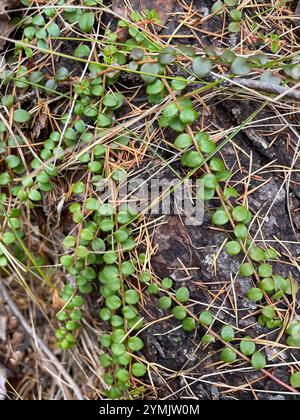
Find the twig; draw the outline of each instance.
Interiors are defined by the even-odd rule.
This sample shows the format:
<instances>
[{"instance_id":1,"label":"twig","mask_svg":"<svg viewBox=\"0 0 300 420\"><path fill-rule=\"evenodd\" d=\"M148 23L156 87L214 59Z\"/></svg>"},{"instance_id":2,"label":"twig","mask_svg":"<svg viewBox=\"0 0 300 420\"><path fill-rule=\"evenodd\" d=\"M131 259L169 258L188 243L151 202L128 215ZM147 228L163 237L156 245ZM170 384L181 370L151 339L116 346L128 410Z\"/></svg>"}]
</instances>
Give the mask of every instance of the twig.
<instances>
[{"instance_id":1,"label":"twig","mask_svg":"<svg viewBox=\"0 0 300 420\"><path fill-rule=\"evenodd\" d=\"M298 90L292 90L292 89L288 87L284 87L256 80L239 78L235 78L231 80L232 83L241 85L242 86L251 89L259 90L284 96L300 101L300 91Z\"/></svg>"},{"instance_id":2,"label":"twig","mask_svg":"<svg viewBox=\"0 0 300 420\"><path fill-rule=\"evenodd\" d=\"M65 379L69 387L73 390L74 394L78 400L85 400L78 386L77 385L56 357L40 338L36 336L36 335L19 310L14 302L11 298L6 288L3 283L3 279L0 279L0 292L14 315L16 316L26 333L30 336L37 345L37 350L41 350L49 359L57 370ZM53 377L57 380L57 378Z\"/></svg>"}]
</instances>

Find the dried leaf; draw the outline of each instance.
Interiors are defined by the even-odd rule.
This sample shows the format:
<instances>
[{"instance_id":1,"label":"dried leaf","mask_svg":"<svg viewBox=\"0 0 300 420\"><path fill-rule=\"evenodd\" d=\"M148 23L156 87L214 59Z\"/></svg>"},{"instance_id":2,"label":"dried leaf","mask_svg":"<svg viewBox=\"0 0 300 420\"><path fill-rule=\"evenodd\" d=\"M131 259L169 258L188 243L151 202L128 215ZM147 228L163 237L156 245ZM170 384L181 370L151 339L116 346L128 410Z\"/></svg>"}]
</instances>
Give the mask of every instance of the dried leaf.
<instances>
[{"instance_id":1,"label":"dried leaf","mask_svg":"<svg viewBox=\"0 0 300 420\"><path fill-rule=\"evenodd\" d=\"M8 37L13 29L14 25L10 19L9 15L8 14L8 9L11 9L18 6L19 4L19 0L0 0L0 32L2 36ZM4 45L5 45L6 41L0 39L0 50L3 49Z\"/></svg>"},{"instance_id":2,"label":"dried leaf","mask_svg":"<svg viewBox=\"0 0 300 420\"><path fill-rule=\"evenodd\" d=\"M37 119L34 126L33 133L33 138L39 138L40 135L42 130L46 127L48 119L48 115L46 113L42 112Z\"/></svg>"}]
</instances>

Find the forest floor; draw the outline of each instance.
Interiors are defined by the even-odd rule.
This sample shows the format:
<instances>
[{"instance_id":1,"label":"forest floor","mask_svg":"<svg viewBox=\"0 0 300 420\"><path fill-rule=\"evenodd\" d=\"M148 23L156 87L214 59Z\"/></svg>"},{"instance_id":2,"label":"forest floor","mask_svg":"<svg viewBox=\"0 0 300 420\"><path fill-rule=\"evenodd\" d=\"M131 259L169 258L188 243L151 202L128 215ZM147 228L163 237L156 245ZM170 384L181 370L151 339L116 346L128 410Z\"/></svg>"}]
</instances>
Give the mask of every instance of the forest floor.
<instances>
[{"instance_id":1,"label":"forest floor","mask_svg":"<svg viewBox=\"0 0 300 420\"><path fill-rule=\"evenodd\" d=\"M299 75L291 78L282 73L286 64L297 66L299 62L300 12L297 18L297 2L277 0L258 2L254 0L224 1L225 12L212 12L213 0L176 1L134 0L93 2L67 1L69 5L80 5L96 16L93 32L83 33L63 15L65 2L29 1L30 6L0 0L0 58L2 76L7 70L20 76L20 66L25 66L25 77L42 70L49 81L53 72L62 67L70 71L69 79L48 87L61 95L40 90L40 78L24 90L13 77L5 84L6 76L1 77L2 96L14 95L13 109L2 103L0 117L6 128L0 135L0 175L7 171L7 155L18 155L28 173L29 161L43 150L43 144L54 130L63 132L68 114L75 102L73 84L82 81L87 71L84 60L71 60L79 41L96 47L88 60L101 60L108 37L107 29L119 34L107 48L124 43L131 37L126 29L117 26L121 18L130 19L132 11L157 10L160 24L145 20L135 23L163 48L172 45L183 52L184 58L167 74L191 79L188 45L199 55L205 52L209 56L227 49L243 57L266 56L272 63L273 76L262 82L260 78L265 69L257 67L248 74L232 76L218 59L208 76L187 86L183 93L191 99L198 114L191 130L208 132L231 176L226 185L237 189L236 203L247 207L254 216L249 231L256 247L276 249L279 257L271 262L276 275L300 284L300 158ZM184 330L172 314L158 306L156 296L147 292L143 283L132 281L141 296L138 311L144 323L138 334L145 344L134 357L147 366L147 376L132 378L130 387L121 398L141 399L250 400L299 400L300 393L289 378L300 370L300 346L286 345L286 329L291 322L299 320L299 290L274 300L269 294L265 300L274 307L281 324L273 329L258 321L263 305L246 297L258 278L241 276L238 272L244 257L227 255L226 244L231 228L212 224L210 215L220 206L217 195L205 202L203 224L186 224L184 218L175 214L152 216L146 213L134 222L133 229L139 246L133 258L145 252L147 271L161 288L161 279L170 278L173 283L171 294L181 287L189 289L188 311L194 316L209 309L216 318L212 328L219 335L223 325L233 325L238 346L241 338L251 336L266 358L264 369L256 369L241 355L230 365L219 359L225 340L205 346L200 339L208 332L206 326L199 325L190 332ZM67 209L76 202L85 203L92 188L92 175L85 170L84 152L93 150L89 144L72 143L70 138L58 164L59 176L53 179L53 189L42 191L40 201L32 206L13 191L24 174L11 169L11 184L0 183L1 192L7 195L1 202L1 242L7 227L7 216L14 208L13 218L22 221L24 259L6 242L0 249L7 260L0 273L0 398L33 400L72 399L103 399L110 384L99 361L102 351L98 340L110 327L98 317L104 301L95 283L85 299L84 317L75 347L67 351L57 348L55 332L59 326L56 316L65 305L61 297L63 287L72 282L72 274L60 263L65 251L63 244L65 236L80 234L82 221L75 222ZM182 151L172 147L177 134L172 129L159 127L158 116L168 103L158 104L148 104L145 84L137 71L121 71L116 85L107 85L124 95L126 102L115 113L113 127L108 127L103 140L109 151L104 160L106 175L120 168L139 182L154 177L172 181L175 173L182 181L188 172L180 163ZM30 40L32 55L17 41L24 40L24 18L41 15L49 5L56 5L55 20L62 32L50 41L49 52L43 51L35 37ZM13 115L16 108L28 109L32 123L19 124ZM130 143L119 147L113 142L124 130L130 137ZM229 26L232 22L230 12L234 9L242 13L238 29ZM74 182L83 182L85 189L74 196ZM119 70L107 67L101 77ZM272 81L272 77L279 77L281 85ZM21 138L20 145L8 140Z\"/></svg>"}]
</instances>

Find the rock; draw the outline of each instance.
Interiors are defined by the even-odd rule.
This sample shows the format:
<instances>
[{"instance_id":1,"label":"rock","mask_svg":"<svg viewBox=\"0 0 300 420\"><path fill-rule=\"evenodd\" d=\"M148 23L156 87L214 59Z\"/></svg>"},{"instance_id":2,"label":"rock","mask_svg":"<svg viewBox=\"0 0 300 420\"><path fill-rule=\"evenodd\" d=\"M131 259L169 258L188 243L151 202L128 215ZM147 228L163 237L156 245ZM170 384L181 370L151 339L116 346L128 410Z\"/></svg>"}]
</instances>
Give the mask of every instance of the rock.
<instances>
[{"instance_id":1,"label":"rock","mask_svg":"<svg viewBox=\"0 0 300 420\"><path fill-rule=\"evenodd\" d=\"M275 203L285 202L286 198L286 190L283 188L280 189L280 185L279 185L273 180L259 190L259 198L262 202L266 202L267 201L272 202L275 198Z\"/></svg>"}]
</instances>

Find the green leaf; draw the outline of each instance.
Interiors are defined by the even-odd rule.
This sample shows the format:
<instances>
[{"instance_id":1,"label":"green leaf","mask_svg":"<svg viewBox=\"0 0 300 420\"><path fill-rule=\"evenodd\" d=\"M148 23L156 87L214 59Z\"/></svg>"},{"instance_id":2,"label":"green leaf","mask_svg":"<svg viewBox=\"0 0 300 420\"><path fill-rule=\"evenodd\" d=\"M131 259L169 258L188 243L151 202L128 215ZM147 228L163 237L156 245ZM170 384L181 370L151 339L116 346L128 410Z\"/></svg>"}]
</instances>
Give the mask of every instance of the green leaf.
<instances>
[{"instance_id":1,"label":"green leaf","mask_svg":"<svg viewBox=\"0 0 300 420\"><path fill-rule=\"evenodd\" d=\"M186 88L189 82L188 81L188 80L182 77L177 77L176 79L172 80L171 85L172 89L175 91L180 91Z\"/></svg>"},{"instance_id":2,"label":"green leaf","mask_svg":"<svg viewBox=\"0 0 300 420\"><path fill-rule=\"evenodd\" d=\"M206 345L208 344L212 344L216 342L216 340L214 336L207 334L209 335L204 335L201 339L201 343Z\"/></svg>"},{"instance_id":3,"label":"green leaf","mask_svg":"<svg viewBox=\"0 0 300 420\"><path fill-rule=\"evenodd\" d=\"M75 57L84 58L84 57L88 57L90 54L90 48L86 45L79 45L74 51L74 53Z\"/></svg>"},{"instance_id":4,"label":"green leaf","mask_svg":"<svg viewBox=\"0 0 300 420\"><path fill-rule=\"evenodd\" d=\"M37 14L37 15L33 17L32 22L33 25L36 26L45 26L46 24L45 20L43 16L39 14Z\"/></svg>"},{"instance_id":5,"label":"green leaf","mask_svg":"<svg viewBox=\"0 0 300 420\"><path fill-rule=\"evenodd\" d=\"M234 230L235 237L241 240L245 240L247 238L248 234L248 229L245 225L241 224L237 224Z\"/></svg>"},{"instance_id":6,"label":"green leaf","mask_svg":"<svg viewBox=\"0 0 300 420\"><path fill-rule=\"evenodd\" d=\"M131 261L126 261L122 263L121 268L122 272L124 276L128 277L134 274L136 270L135 266L134 265Z\"/></svg>"},{"instance_id":7,"label":"green leaf","mask_svg":"<svg viewBox=\"0 0 300 420\"><path fill-rule=\"evenodd\" d=\"M265 368L267 364L265 355L264 355L260 352L255 352L252 357L251 361L252 367L256 370L260 370L265 369Z\"/></svg>"},{"instance_id":8,"label":"green leaf","mask_svg":"<svg viewBox=\"0 0 300 420\"><path fill-rule=\"evenodd\" d=\"M14 243L16 239L15 235L11 232L5 232L2 237L2 240L4 244L9 245L13 244Z\"/></svg>"},{"instance_id":9,"label":"green leaf","mask_svg":"<svg viewBox=\"0 0 300 420\"><path fill-rule=\"evenodd\" d=\"M275 281L271 278L265 278L259 283L259 287L264 291L267 293L270 293L274 291L275 289Z\"/></svg>"},{"instance_id":10,"label":"green leaf","mask_svg":"<svg viewBox=\"0 0 300 420\"><path fill-rule=\"evenodd\" d=\"M148 293L151 295L157 295L159 293L159 289L158 285L154 284L152 284L148 286L147 289Z\"/></svg>"},{"instance_id":11,"label":"green leaf","mask_svg":"<svg viewBox=\"0 0 300 420\"><path fill-rule=\"evenodd\" d=\"M139 300L139 295L137 291L132 289L126 291L124 297L126 303L128 304L135 305Z\"/></svg>"},{"instance_id":12,"label":"green leaf","mask_svg":"<svg viewBox=\"0 0 300 420\"><path fill-rule=\"evenodd\" d=\"M8 107L6 108L11 108L14 103L14 96L12 95L5 95L7 96L2 96L1 102L3 106Z\"/></svg>"},{"instance_id":13,"label":"green leaf","mask_svg":"<svg viewBox=\"0 0 300 420\"><path fill-rule=\"evenodd\" d=\"M216 157L213 157L210 162L210 168L212 171L219 172L225 169L223 168L225 167L223 162L220 158Z\"/></svg>"},{"instance_id":14,"label":"green leaf","mask_svg":"<svg viewBox=\"0 0 300 420\"><path fill-rule=\"evenodd\" d=\"M229 32L233 33L237 33L241 32L241 24L238 22L231 22L228 27Z\"/></svg>"},{"instance_id":15,"label":"green leaf","mask_svg":"<svg viewBox=\"0 0 300 420\"><path fill-rule=\"evenodd\" d=\"M172 302L171 298L167 297L168 296L164 296L162 297L158 300L158 304L159 308L164 309L162 310L166 310L170 308L172 304Z\"/></svg>"},{"instance_id":16,"label":"green leaf","mask_svg":"<svg viewBox=\"0 0 300 420\"><path fill-rule=\"evenodd\" d=\"M185 125L181 122L180 118L176 117L175 117L168 121L168 126L173 130L177 132L182 133L185 129Z\"/></svg>"},{"instance_id":17,"label":"green leaf","mask_svg":"<svg viewBox=\"0 0 300 420\"><path fill-rule=\"evenodd\" d=\"M187 332L191 332L191 331L195 330L196 326L196 324L195 320L191 317L186 317L182 322L182 326L183 330Z\"/></svg>"},{"instance_id":18,"label":"green leaf","mask_svg":"<svg viewBox=\"0 0 300 420\"><path fill-rule=\"evenodd\" d=\"M14 155L10 155L6 157L6 161L9 168L13 169L17 168L20 164L21 163L21 159L18 156Z\"/></svg>"},{"instance_id":19,"label":"green leaf","mask_svg":"<svg viewBox=\"0 0 300 420\"><path fill-rule=\"evenodd\" d=\"M252 337L246 337L246 338L243 342L242 340L240 344L240 349L242 353L246 356L252 356L256 350L256 345L254 342L250 341L247 340L247 338L251 338Z\"/></svg>"},{"instance_id":20,"label":"green leaf","mask_svg":"<svg viewBox=\"0 0 300 420\"><path fill-rule=\"evenodd\" d=\"M233 363L235 362L237 358L237 354L236 353L233 349L229 348L224 348L221 353L221 360L226 363L229 364Z\"/></svg>"},{"instance_id":21,"label":"green leaf","mask_svg":"<svg viewBox=\"0 0 300 420\"><path fill-rule=\"evenodd\" d=\"M108 217L114 215L115 211L113 206L112 205L108 203L109 204L103 204L99 207L98 211L101 216L104 217Z\"/></svg>"},{"instance_id":22,"label":"green leaf","mask_svg":"<svg viewBox=\"0 0 300 420\"><path fill-rule=\"evenodd\" d=\"M57 71L55 75L55 79L57 82L61 82L66 80L68 79L70 74L68 69L64 67L60 67Z\"/></svg>"},{"instance_id":23,"label":"green leaf","mask_svg":"<svg viewBox=\"0 0 300 420\"><path fill-rule=\"evenodd\" d=\"M175 306L172 311L173 316L178 320L184 320L186 318L187 314L187 312L185 308L181 306Z\"/></svg>"},{"instance_id":24,"label":"green leaf","mask_svg":"<svg viewBox=\"0 0 300 420\"><path fill-rule=\"evenodd\" d=\"M58 25L54 22L52 22L47 28L47 30L49 34L50 35L54 37L59 37L60 35L60 29Z\"/></svg>"},{"instance_id":25,"label":"green leaf","mask_svg":"<svg viewBox=\"0 0 300 420\"><path fill-rule=\"evenodd\" d=\"M179 113L179 109L177 105L178 104L173 103L169 103L164 109L162 114L163 116L164 117L168 119L173 117L175 116Z\"/></svg>"},{"instance_id":26,"label":"green leaf","mask_svg":"<svg viewBox=\"0 0 300 420\"><path fill-rule=\"evenodd\" d=\"M176 298L179 302L184 303L182 302L187 302L189 299L189 290L185 287L180 287L176 292Z\"/></svg>"},{"instance_id":27,"label":"green leaf","mask_svg":"<svg viewBox=\"0 0 300 420\"><path fill-rule=\"evenodd\" d=\"M197 142L200 148L201 152L206 153L204 154L209 154L213 153L216 149L216 145L210 140L208 133L204 132L199 132L195 137L195 139Z\"/></svg>"},{"instance_id":28,"label":"green leaf","mask_svg":"<svg viewBox=\"0 0 300 420\"><path fill-rule=\"evenodd\" d=\"M97 123L100 128L108 128L112 126L113 122L112 118L108 116L104 113L103 113L99 115L97 119Z\"/></svg>"},{"instance_id":29,"label":"green leaf","mask_svg":"<svg viewBox=\"0 0 300 420\"><path fill-rule=\"evenodd\" d=\"M83 31L87 33L91 32L95 22L95 17L93 13L91 12L87 12L89 13L84 13L80 16L79 21L79 28Z\"/></svg>"},{"instance_id":30,"label":"green leaf","mask_svg":"<svg viewBox=\"0 0 300 420\"><path fill-rule=\"evenodd\" d=\"M259 275L260 277L267 278L271 277L273 273L273 269L272 265L268 264L261 264L259 267L259 271L258 269Z\"/></svg>"},{"instance_id":31,"label":"green leaf","mask_svg":"<svg viewBox=\"0 0 300 420\"><path fill-rule=\"evenodd\" d=\"M300 348L300 342L299 338L298 340L293 339L292 337L288 337L286 343L289 347L291 347Z\"/></svg>"},{"instance_id":32,"label":"green leaf","mask_svg":"<svg viewBox=\"0 0 300 420\"><path fill-rule=\"evenodd\" d=\"M197 118L198 117L198 113L192 108L185 108L180 114L180 119L183 124L188 125L192 124Z\"/></svg>"},{"instance_id":33,"label":"green leaf","mask_svg":"<svg viewBox=\"0 0 300 420\"><path fill-rule=\"evenodd\" d=\"M117 296L116 295L112 295L106 299L106 306L111 310L116 310L120 308L122 304L122 303L121 299Z\"/></svg>"},{"instance_id":34,"label":"green leaf","mask_svg":"<svg viewBox=\"0 0 300 420\"><path fill-rule=\"evenodd\" d=\"M193 65L193 70L196 75L201 78L202 77L206 76L212 69L212 63L209 59L200 57L198 57L194 60Z\"/></svg>"},{"instance_id":35,"label":"green leaf","mask_svg":"<svg viewBox=\"0 0 300 420\"><path fill-rule=\"evenodd\" d=\"M298 373L293 374L290 379L290 383L292 386L292 387L296 388L300 388L300 372L296 372Z\"/></svg>"},{"instance_id":36,"label":"green leaf","mask_svg":"<svg viewBox=\"0 0 300 420\"><path fill-rule=\"evenodd\" d=\"M225 50L221 57L221 59L224 63L228 64L232 64L234 61L236 57L235 53L228 49L226 50Z\"/></svg>"},{"instance_id":37,"label":"green leaf","mask_svg":"<svg viewBox=\"0 0 300 420\"><path fill-rule=\"evenodd\" d=\"M62 256L60 259L61 264L65 267L68 267L72 265L73 263L73 257L71 256L65 255L67 256Z\"/></svg>"},{"instance_id":38,"label":"green leaf","mask_svg":"<svg viewBox=\"0 0 300 420\"><path fill-rule=\"evenodd\" d=\"M41 193L37 190L32 190L30 191L28 196L31 201L36 202L41 201L42 199L42 197Z\"/></svg>"},{"instance_id":39,"label":"green leaf","mask_svg":"<svg viewBox=\"0 0 300 420\"><path fill-rule=\"evenodd\" d=\"M183 133L176 138L175 143L174 143L177 148L181 149L185 149L191 146L192 142L192 139L190 135Z\"/></svg>"},{"instance_id":40,"label":"green leaf","mask_svg":"<svg viewBox=\"0 0 300 420\"><path fill-rule=\"evenodd\" d=\"M174 63L176 60L176 51L171 47L166 47L165 49L161 51L158 57L160 64L164 65L168 65Z\"/></svg>"},{"instance_id":41,"label":"green leaf","mask_svg":"<svg viewBox=\"0 0 300 420\"><path fill-rule=\"evenodd\" d=\"M83 182L77 182L72 185L72 192L75 194L83 194L85 191L85 186Z\"/></svg>"},{"instance_id":42,"label":"green leaf","mask_svg":"<svg viewBox=\"0 0 300 420\"><path fill-rule=\"evenodd\" d=\"M161 93L164 90L165 86L163 82L159 79L158 79L153 82L154 83L148 84L146 91L148 95L157 95Z\"/></svg>"},{"instance_id":43,"label":"green leaf","mask_svg":"<svg viewBox=\"0 0 300 420\"><path fill-rule=\"evenodd\" d=\"M115 109L119 108L122 104L124 100L124 96L116 92L117 93L110 93L105 95L103 99L103 102L104 106Z\"/></svg>"},{"instance_id":44,"label":"green leaf","mask_svg":"<svg viewBox=\"0 0 300 420\"><path fill-rule=\"evenodd\" d=\"M270 319L272 320L275 316L275 311L274 307L270 305L271 306L267 306L262 309L262 313L265 318Z\"/></svg>"},{"instance_id":45,"label":"green leaf","mask_svg":"<svg viewBox=\"0 0 300 420\"><path fill-rule=\"evenodd\" d=\"M257 262L261 262L265 260L266 258L265 253L263 249L259 247L254 246L250 249L249 253L249 257L254 261Z\"/></svg>"},{"instance_id":46,"label":"green leaf","mask_svg":"<svg viewBox=\"0 0 300 420\"><path fill-rule=\"evenodd\" d=\"M254 274L255 270L252 264L249 263L245 263L240 266L240 270L239 271L241 276L244 277L250 277Z\"/></svg>"},{"instance_id":47,"label":"green leaf","mask_svg":"<svg viewBox=\"0 0 300 420\"><path fill-rule=\"evenodd\" d=\"M216 189L217 185L218 185L217 178L214 174L207 174L202 178L204 183L204 187L208 189Z\"/></svg>"},{"instance_id":48,"label":"green leaf","mask_svg":"<svg viewBox=\"0 0 300 420\"><path fill-rule=\"evenodd\" d=\"M256 288L253 288L248 291L247 296L250 300L254 302L258 302L262 300L263 298L263 293L260 289Z\"/></svg>"},{"instance_id":49,"label":"green leaf","mask_svg":"<svg viewBox=\"0 0 300 420\"><path fill-rule=\"evenodd\" d=\"M300 339L300 322L294 321L289 325L289 326L286 331L288 335L291 335L293 339L298 340Z\"/></svg>"},{"instance_id":50,"label":"green leaf","mask_svg":"<svg viewBox=\"0 0 300 420\"><path fill-rule=\"evenodd\" d=\"M228 254L232 256L235 256L241 253L242 248L239 242L235 241L231 241L227 243L226 248Z\"/></svg>"},{"instance_id":51,"label":"green leaf","mask_svg":"<svg viewBox=\"0 0 300 420\"><path fill-rule=\"evenodd\" d=\"M89 254L89 250L84 246L79 246L76 250L76 256L77 254L78 258L82 258L83 259L87 258Z\"/></svg>"},{"instance_id":52,"label":"green leaf","mask_svg":"<svg viewBox=\"0 0 300 420\"><path fill-rule=\"evenodd\" d=\"M190 167L188 168L193 168L200 167L203 162L203 160L201 156L198 152L194 151L190 151L190 152L185 153L181 161L183 166Z\"/></svg>"},{"instance_id":53,"label":"green leaf","mask_svg":"<svg viewBox=\"0 0 300 420\"><path fill-rule=\"evenodd\" d=\"M240 223L243 222L247 219L248 215L248 211L245 207L241 206L238 206L234 208L232 212L232 216L235 222L236 221Z\"/></svg>"},{"instance_id":54,"label":"green leaf","mask_svg":"<svg viewBox=\"0 0 300 420\"><path fill-rule=\"evenodd\" d=\"M236 22L240 22L242 19L242 12L239 10L235 9L236 10L232 10L230 13L231 18Z\"/></svg>"},{"instance_id":55,"label":"green leaf","mask_svg":"<svg viewBox=\"0 0 300 420\"><path fill-rule=\"evenodd\" d=\"M156 76L160 74L161 70L161 66L157 63L146 63L144 64L143 64L140 70L141 73L145 73L146 74L141 74L142 79L147 83L151 83L155 82L157 78Z\"/></svg>"},{"instance_id":56,"label":"green leaf","mask_svg":"<svg viewBox=\"0 0 300 420\"><path fill-rule=\"evenodd\" d=\"M214 14L215 14L219 15L224 13L225 12L225 8L224 5L222 1L218 1L214 3L211 9L211 13Z\"/></svg>"},{"instance_id":57,"label":"green leaf","mask_svg":"<svg viewBox=\"0 0 300 420\"><path fill-rule=\"evenodd\" d=\"M216 174L218 182L227 182L232 176L231 172L227 170L223 170L218 172L216 173L218 174Z\"/></svg>"},{"instance_id":58,"label":"green leaf","mask_svg":"<svg viewBox=\"0 0 300 420\"><path fill-rule=\"evenodd\" d=\"M32 40L35 36L35 27L31 26L24 28L24 34L25 38L30 39L28 40Z\"/></svg>"},{"instance_id":59,"label":"green leaf","mask_svg":"<svg viewBox=\"0 0 300 420\"><path fill-rule=\"evenodd\" d=\"M224 3L226 6L233 7L237 5L237 0L224 0Z\"/></svg>"},{"instance_id":60,"label":"green leaf","mask_svg":"<svg viewBox=\"0 0 300 420\"><path fill-rule=\"evenodd\" d=\"M270 248L265 251L265 255L267 260L278 260L279 256L278 252L274 249L272 248Z\"/></svg>"},{"instance_id":61,"label":"green leaf","mask_svg":"<svg viewBox=\"0 0 300 420\"><path fill-rule=\"evenodd\" d=\"M231 66L231 71L235 74L241 76L243 76L247 75L251 72L251 68L248 63L246 59L242 57L237 57L233 62Z\"/></svg>"},{"instance_id":62,"label":"green leaf","mask_svg":"<svg viewBox=\"0 0 300 420\"><path fill-rule=\"evenodd\" d=\"M99 201L95 198L88 198L86 201L85 206L86 204L86 209L90 211L94 211L98 210L100 205Z\"/></svg>"},{"instance_id":63,"label":"green leaf","mask_svg":"<svg viewBox=\"0 0 300 420\"><path fill-rule=\"evenodd\" d=\"M162 281L162 285L165 290L171 289L173 285L173 281L169 278L164 278Z\"/></svg>"},{"instance_id":64,"label":"green leaf","mask_svg":"<svg viewBox=\"0 0 300 420\"><path fill-rule=\"evenodd\" d=\"M144 346L144 344L143 340L138 337L130 337L128 340L128 348L132 351L136 352L141 350Z\"/></svg>"},{"instance_id":65,"label":"green leaf","mask_svg":"<svg viewBox=\"0 0 300 420\"><path fill-rule=\"evenodd\" d=\"M18 123L24 123L28 122L31 118L30 114L25 110L21 109L19 109L14 112L13 117L14 121Z\"/></svg>"},{"instance_id":66,"label":"green leaf","mask_svg":"<svg viewBox=\"0 0 300 420\"><path fill-rule=\"evenodd\" d=\"M113 343L111 346L112 353L116 356L120 356L124 354L126 350L126 346L124 344L120 343Z\"/></svg>"},{"instance_id":67,"label":"green leaf","mask_svg":"<svg viewBox=\"0 0 300 420\"><path fill-rule=\"evenodd\" d=\"M213 318L212 314L208 311L205 311L201 313L199 319L200 324L208 327L209 326L213 323Z\"/></svg>"},{"instance_id":68,"label":"green leaf","mask_svg":"<svg viewBox=\"0 0 300 420\"><path fill-rule=\"evenodd\" d=\"M6 267L8 263L7 259L5 258L7 257L1 256L0 257L0 267Z\"/></svg>"},{"instance_id":69,"label":"green leaf","mask_svg":"<svg viewBox=\"0 0 300 420\"><path fill-rule=\"evenodd\" d=\"M235 339L235 335L233 327L229 325L227 325L223 327L221 331L221 335L222 339L226 342L231 342Z\"/></svg>"},{"instance_id":70,"label":"green leaf","mask_svg":"<svg viewBox=\"0 0 300 420\"><path fill-rule=\"evenodd\" d=\"M145 365L141 363L133 363L132 368L132 373L135 377L139 378L145 375L147 371L147 369Z\"/></svg>"},{"instance_id":71,"label":"green leaf","mask_svg":"<svg viewBox=\"0 0 300 420\"><path fill-rule=\"evenodd\" d=\"M83 229L80 234L80 238L84 240L85 241L89 242L93 240L94 236L94 232L92 230L85 228L87 229Z\"/></svg>"},{"instance_id":72,"label":"green leaf","mask_svg":"<svg viewBox=\"0 0 300 420\"><path fill-rule=\"evenodd\" d=\"M220 209L214 213L214 214L212 218L212 223L218 226L222 226L227 224L229 221L229 217L225 211L226 210Z\"/></svg>"}]
</instances>

